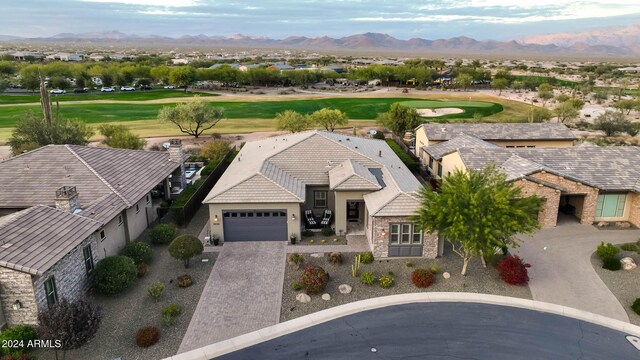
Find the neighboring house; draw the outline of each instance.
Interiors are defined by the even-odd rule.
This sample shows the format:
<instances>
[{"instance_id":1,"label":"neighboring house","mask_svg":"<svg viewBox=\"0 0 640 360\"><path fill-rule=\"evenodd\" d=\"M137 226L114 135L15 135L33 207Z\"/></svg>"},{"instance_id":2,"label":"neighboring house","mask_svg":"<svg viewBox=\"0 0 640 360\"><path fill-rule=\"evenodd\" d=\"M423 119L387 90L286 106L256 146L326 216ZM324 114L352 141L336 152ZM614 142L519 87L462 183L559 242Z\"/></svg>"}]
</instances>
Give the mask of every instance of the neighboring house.
<instances>
[{"instance_id":1,"label":"neighboring house","mask_svg":"<svg viewBox=\"0 0 640 360\"><path fill-rule=\"evenodd\" d=\"M300 238L301 230L307 226L305 212L309 210L319 219L328 209L332 214L332 226L338 234L358 234L365 235L375 256L380 258L395 256L421 256L433 258L438 254L438 235L421 233L409 219L420 206L418 194L421 184L399 159L384 141L320 131L309 131L246 143L204 201L209 206L211 233L220 237L221 241L287 241L290 235Z\"/></svg>"}]
</instances>

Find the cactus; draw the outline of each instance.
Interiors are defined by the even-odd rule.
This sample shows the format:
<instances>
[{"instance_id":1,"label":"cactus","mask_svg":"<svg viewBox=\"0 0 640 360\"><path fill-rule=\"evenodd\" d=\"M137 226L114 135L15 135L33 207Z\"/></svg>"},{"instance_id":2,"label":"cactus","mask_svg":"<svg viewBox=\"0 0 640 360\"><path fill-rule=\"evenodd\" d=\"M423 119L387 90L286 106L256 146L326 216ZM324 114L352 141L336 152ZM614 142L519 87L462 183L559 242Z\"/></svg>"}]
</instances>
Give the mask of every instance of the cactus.
<instances>
[{"instance_id":1,"label":"cactus","mask_svg":"<svg viewBox=\"0 0 640 360\"><path fill-rule=\"evenodd\" d=\"M352 277L357 277L361 261L361 257L360 254L359 254L354 257L354 263L351 267L352 271Z\"/></svg>"}]
</instances>

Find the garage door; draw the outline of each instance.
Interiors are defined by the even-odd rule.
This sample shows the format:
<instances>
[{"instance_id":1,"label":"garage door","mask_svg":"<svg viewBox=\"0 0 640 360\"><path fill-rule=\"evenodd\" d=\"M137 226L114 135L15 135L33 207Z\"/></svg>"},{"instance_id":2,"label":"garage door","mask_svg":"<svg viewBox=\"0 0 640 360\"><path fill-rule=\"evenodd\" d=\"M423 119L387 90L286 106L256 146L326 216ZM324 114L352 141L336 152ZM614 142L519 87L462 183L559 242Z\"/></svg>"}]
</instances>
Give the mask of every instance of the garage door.
<instances>
[{"instance_id":1,"label":"garage door","mask_svg":"<svg viewBox=\"0 0 640 360\"><path fill-rule=\"evenodd\" d=\"M287 214L285 210L228 210L223 212L224 241L287 241Z\"/></svg>"}]
</instances>

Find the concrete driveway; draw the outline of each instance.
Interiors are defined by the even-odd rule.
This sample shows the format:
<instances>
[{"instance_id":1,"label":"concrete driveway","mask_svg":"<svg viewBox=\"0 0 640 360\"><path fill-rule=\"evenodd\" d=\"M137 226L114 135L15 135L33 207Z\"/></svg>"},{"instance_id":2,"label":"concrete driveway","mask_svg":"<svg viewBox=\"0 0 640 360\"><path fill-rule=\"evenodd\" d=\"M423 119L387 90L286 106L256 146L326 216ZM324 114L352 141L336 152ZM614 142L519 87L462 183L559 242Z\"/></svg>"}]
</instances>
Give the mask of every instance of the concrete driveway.
<instances>
[{"instance_id":1,"label":"concrete driveway","mask_svg":"<svg viewBox=\"0 0 640 360\"><path fill-rule=\"evenodd\" d=\"M529 284L534 300L546 302L571 307L628 322L629 319L623 307L599 277L591 265L590 258L596 247L601 241L617 244L628 242L635 242L640 236L640 230L599 230L592 226L565 221L555 228L539 230L533 237L525 236L520 236L520 247L513 252L532 265L529 271L530 280Z\"/></svg>"},{"instance_id":2,"label":"concrete driveway","mask_svg":"<svg viewBox=\"0 0 640 360\"><path fill-rule=\"evenodd\" d=\"M180 347L178 353L188 351L279 323L285 269L286 241L264 241L262 242L226 242L218 256Z\"/></svg>"}]
</instances>

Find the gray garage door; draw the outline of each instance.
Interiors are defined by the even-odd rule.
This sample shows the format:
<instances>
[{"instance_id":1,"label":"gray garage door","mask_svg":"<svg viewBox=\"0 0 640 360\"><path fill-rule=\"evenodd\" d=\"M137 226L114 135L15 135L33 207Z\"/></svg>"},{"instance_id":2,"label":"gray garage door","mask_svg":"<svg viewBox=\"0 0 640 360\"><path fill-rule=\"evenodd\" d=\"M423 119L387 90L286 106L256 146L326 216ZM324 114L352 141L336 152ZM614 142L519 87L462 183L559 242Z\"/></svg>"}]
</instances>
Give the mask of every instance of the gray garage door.
<instances>
[{"instance_id":1,"label":"gray garage door","mask_svg":"<svg viewBox=\"0 0 640 360\"><path fill-rule=\"evenodd\" d=\"M223 212L224 241L287 241L287 213L283 210L228 210Z\"/></svg>"}]
</instances>

